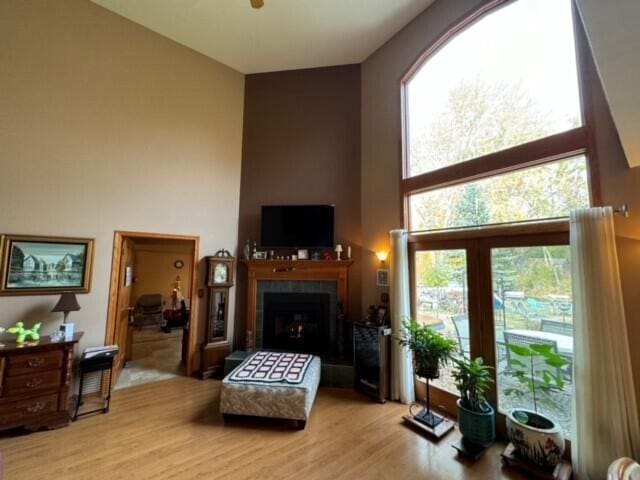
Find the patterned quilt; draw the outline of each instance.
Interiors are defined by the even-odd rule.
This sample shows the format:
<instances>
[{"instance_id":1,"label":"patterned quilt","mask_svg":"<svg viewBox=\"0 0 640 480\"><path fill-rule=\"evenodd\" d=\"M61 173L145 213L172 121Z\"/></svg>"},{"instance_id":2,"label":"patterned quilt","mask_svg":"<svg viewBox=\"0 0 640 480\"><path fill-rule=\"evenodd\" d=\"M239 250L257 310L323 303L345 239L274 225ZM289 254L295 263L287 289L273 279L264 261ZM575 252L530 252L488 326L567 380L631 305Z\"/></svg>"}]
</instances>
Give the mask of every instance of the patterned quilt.
<instances>
[{"instance_id":1,"label":"patterned quilt","mask_svg":"<svg viewBox=\"0 0 640 480\"><path fill-rule=\"evenodd\" d=\"M296 353L266 352L258 351L248 358L229 375L229 380L234 382L269 383L285 382L289 384L300 384L304 379L305 374L313 358L313 355Z\"/></svg>"}]
</instances>

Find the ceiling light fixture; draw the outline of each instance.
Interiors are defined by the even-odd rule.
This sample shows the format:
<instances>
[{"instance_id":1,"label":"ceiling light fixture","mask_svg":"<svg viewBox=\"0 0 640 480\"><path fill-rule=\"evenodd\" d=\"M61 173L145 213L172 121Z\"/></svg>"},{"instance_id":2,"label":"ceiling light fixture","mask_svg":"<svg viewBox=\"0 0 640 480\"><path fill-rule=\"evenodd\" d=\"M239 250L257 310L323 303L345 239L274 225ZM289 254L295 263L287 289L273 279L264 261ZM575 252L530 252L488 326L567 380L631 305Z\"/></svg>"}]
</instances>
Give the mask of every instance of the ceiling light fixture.
<instances>
[{"instance_id":1,"label":"ceiling light fixture","mask_svg":"<svg viewBox=\"0 0 640 480\"><path fill-rule=\"evenodd\" d=\"M251 6L255 9L259 9L263 7L264 5L264 0L250 0Z\"/></svg>"}]
</instances>

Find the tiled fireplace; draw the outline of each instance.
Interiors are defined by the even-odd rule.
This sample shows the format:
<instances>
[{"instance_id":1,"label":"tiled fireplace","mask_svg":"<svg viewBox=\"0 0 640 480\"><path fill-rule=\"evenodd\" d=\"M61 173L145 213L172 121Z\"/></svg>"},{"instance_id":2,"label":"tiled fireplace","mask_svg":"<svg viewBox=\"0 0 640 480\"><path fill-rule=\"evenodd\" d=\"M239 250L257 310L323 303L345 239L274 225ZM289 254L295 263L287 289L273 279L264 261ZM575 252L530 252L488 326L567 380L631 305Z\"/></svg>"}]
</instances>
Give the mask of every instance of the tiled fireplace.
<instances>
[{"instance_id":1,"label":"tiled fireplace","mask_svg":"<svg viewBox=\"0 0 640 480\"><path fill-rule=\"evenodd\" d=\"M258 282L258 293L256 319L256 345L263 348L311 353L322 355L335 354L339 351L337 330L338 304L336 282L326 281L271 281L267 280Z\"/></svg>"},{"instance_id":2,"label":"tiled fireplace","mask_svg":"<svg viewBox=\"0 0 640 480\"><path fill-rule=\"evenodd\" d=\"M246 347L305 352L317 354L323 358L323 364L350 364L351 338L351 324L346 321L344 308L347 296L347 274L351 261L268 261L252 260L245 263L248 269L248 292L246 334Z\"/></svg>"}]
</instances>

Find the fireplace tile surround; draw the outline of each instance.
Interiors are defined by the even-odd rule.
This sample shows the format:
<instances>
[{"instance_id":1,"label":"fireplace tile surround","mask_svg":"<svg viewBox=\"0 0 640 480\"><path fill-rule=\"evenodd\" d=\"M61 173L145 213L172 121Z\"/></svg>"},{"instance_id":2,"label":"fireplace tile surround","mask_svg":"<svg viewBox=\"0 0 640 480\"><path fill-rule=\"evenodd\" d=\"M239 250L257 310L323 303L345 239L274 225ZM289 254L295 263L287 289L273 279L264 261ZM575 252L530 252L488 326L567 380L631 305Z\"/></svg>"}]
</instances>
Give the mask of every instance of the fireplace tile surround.
<instances>
[{"instance_id":1,"label":"fireplace tile surround","mask_svg":"<svg viewBox=\"0 0 640 480\"><path fill-rule=\"evenodd\" d=\"M352 332L347 309L348 287L348 272L353 260L326 260L322 261L304 260L252 260L239 261L240 275L247 274L247 284L246 321L243 327L243 350L235 352L236 356L225 361L225 371L230 369L254 350L263 346L264 294L273 291L287 293L322 293L330 295L330 328L335 340L333 351L322 354L322 370L321 385L330 387L351 388L353 383ZM344 310L339 312L339 305ZM344 313L346 317L339 314Z\"/></svg>"}]
</instances>

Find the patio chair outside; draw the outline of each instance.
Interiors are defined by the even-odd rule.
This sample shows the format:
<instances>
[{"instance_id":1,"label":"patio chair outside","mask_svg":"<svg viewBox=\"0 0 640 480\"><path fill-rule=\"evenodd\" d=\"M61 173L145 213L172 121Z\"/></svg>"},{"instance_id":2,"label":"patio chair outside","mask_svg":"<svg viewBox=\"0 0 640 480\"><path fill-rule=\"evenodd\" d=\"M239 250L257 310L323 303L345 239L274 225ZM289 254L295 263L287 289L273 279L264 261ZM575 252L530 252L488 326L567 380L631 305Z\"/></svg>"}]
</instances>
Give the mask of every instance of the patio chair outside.
<instances>
[{"instance_id":1,"label":"patio chair outside","mask_svg":"<svg viewBox=\"0 0 640 480\"><path fill-rule=\"evenodd\" d=\"M568 336L573 336L573 325L570 323L564 323L552 320L547 320L543 319L541 322L541 331L545 332L558 334Z\"/></svg>"},{"instance_id":2,"label":"patio chair outside","mask_svg":"<svg viewBox=\"0 0 640 480\"><path fill-rule=\"evenodd\" d=\"M457 338L460 354L469 358L470 356L470 346L469 325L468 318L466 314L458 314L451 317L453 323L456 331Z\"/></svg>"},{"instance_id":3,"label":"patio chair outside","mask_svg":"<svg viewBox=\"0 0 640 480\"><path fill-rule=\"evenodd\" d=\"M528 348L532 345L549 345L555 353L558 353L557 341L552 340L542 339L530 336L513 333L508 331L503 332L506 349L506 357L507 361L506 368L507 373L510 369L511 360L518 360L528 366L530 365L530 358L518 355L510 349L510 345L515 345ZM554 367L551 367L545 363L544 359L536 357L534 361L534 371L542 369L550 370ZM563 378L566 377L566 372L559 368L556 368L556 375Z\"/></svg>"},{"instance_id":4,"label":"patio chair outside","mask_svg":"<svg viewBox=\"0 0 640 480\"><path fill-rule=\"evenodd\" d=\"M445 333L446 328L445 323L442 321L428 325L433 330L441 334L443 334L444 331Z\"/></svg>"}]
</instances>

